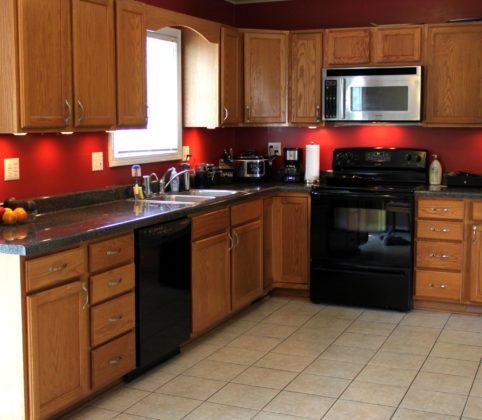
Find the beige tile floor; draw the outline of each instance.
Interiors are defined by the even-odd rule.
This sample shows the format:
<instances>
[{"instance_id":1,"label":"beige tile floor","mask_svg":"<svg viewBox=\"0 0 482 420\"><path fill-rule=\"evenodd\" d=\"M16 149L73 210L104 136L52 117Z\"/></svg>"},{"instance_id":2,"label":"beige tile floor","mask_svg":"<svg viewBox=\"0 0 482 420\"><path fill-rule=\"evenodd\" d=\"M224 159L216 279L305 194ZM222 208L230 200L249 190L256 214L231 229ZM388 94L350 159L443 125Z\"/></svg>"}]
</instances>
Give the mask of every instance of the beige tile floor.
<instances>
[{"instance_id":1,"label":"beige tile floor","mask_svg":"<svg viewBox=\"0 0 482 420\"><path fill-rule=\"evenodd\" d=\"M92 401L67 418L92 420L115 419L125 420L160 419L262 419L266 420L297 419L395 419L482 419L482 317L416 310L406 313L313 304L309 302L273 297L263 300L184 349L181 354L130 383L121 385Z\"/></svg>"}]
</instances>

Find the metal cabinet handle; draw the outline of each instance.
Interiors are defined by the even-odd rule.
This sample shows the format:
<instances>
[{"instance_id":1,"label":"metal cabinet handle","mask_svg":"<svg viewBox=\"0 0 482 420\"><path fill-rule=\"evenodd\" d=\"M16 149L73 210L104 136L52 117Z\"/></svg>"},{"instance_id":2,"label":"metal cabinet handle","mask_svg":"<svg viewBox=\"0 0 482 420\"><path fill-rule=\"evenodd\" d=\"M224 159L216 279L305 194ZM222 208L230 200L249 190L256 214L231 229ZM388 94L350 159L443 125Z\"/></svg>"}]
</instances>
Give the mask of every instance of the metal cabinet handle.
<instances>
[{"instance_id":1,"label":"metal cabinet handle","mask_svg":"<svg viewBox=\"0 0 482 420\"><path fill-rule=\"evenodd\" d=\"M472 228L472 242L475 243L477 239L477 225L473 225Z\"/></svg>"},{"instance_id":2,"label":"metal cabinet handle","mask_svg":"<svg viewBox=\"0 0 482 420\"><path fill-rule=\"evenodd\" d=\"M119 254L121 252L122 248L118 248L116 249L110 249L106 251L106 255L109 256L113 256Z\"/></svg>"},{"instance_id":3,"label":"metal cabinet handle","mask_svg":"<svg viewBox=\"0 0 482 420\"><path fill-rule=\"evenodd\" d=\"M316 105L315 110L315 114L316 122L320 122L320 105L318 105L320 104Z\"/></svg>"},{"instance_id":4,"label":"metal cabinet handle","mask_svg":"<svg viewBox=\"0 0 482 420\"><path fill-rule=\"evenodd\" d=\"M231 235L228 235L229 242L228 249L230 251L232 250L234 246L233 247L234 243L233 238Z\"/></svg>"},{"instance_id":5,"label":"metal cabinet handle","mask_svg":"<svg viewBox=\"0 0 482 420\"><path fill-rule=\"evenodd\" d=\"M440 233L448 233L449 231L449 229L447 228L436 228L432 227L429 229L433 232Z\"/></svg>"},{"instance_id":6,"label":"metal cabinet handle","mask_svg":"<svg viewBox=\"0 0 482 420\"><path fill-rule=\"evenodd\" d=\"M109 287L113 287L117 286L122 282L122 278L120 278L116 280L111 280L107 282L107 286Z\"/></svg>"},{"instance_id":7,"label":"metal cabinet handle","mask_svg":"<svg viewBox=\"0 0 482 420\"><path fill-rule=\"evenodd\" d=\"M51 273L55 273L64 270L68 265L67 263L63 263L63 264L56 266L51 266L48 268L48 272Z\"/></svg>"},{"instance_id":8,"label":"metal cabinet handle","mask_svg":"<svg viewBox=\"0 0 482 420\"><path fill-rule=\"evenodd\" d=\"M85 293L85 300L83 305L82 308L84 310L88 309L89 305L89 295L87 285L87 283L83 282L81 288L82 286L82 289Z\"/></svg>"},{"instance_id":9,"label":"metal cabinet handle","mask_svg":"<svg viewBox=\"0 0 482 420\"><path fill-rule=\"evenodd\" d=\"M224 122L228 119L229 115L229 111L228 111L227 107L224 107L224 115L223 122Z\"/></svg>"},{"instance_id":10,"label":"metal cabinet handle","mask_svg":"<svg viewBox=\"0 0 482 420\"><path fill-rule=\"evenodd\" d=\"M237 232L232 233L234 234L234 244L233 248L236 248L239 244L239 237L237 233Z\"/></svg>"},{"instance_id":11,"label":"metal cabinet handle","mask_svg":"<svg viewBox=\"0 0 482 420\"><path fill-rule=\"evenodd\" d=\"M439 254L431 253L430 252L429 257L433 258L442 259L448 259L449 257L449 255L445 254Z\"/></svg>"},{"instance_id":12,"label":"metal cabinet handle","mask_svg":"<svg viewBox=\"0 0 482 420\"><path fill-rule=\"evenodd\" d=\"M120 322L118 321L122 320L123 316L124 315L117 315L119 316L109 317L108 320L110 323Z\"/></svg>"},{"instance_id":13,"label":"metal cabinet handle","mask_svg":"<svg viewBox=\"0 0 482 420\"><path fill-rule=\"evenodd\" d=\"M85 114L84 109L82 102L78 99L77 100L77 104L80 111L78 119L78 124L80 124L83 119Z\"/></svg>"},{"instance_id":14,"label":"metal cabinet handle","mask_svg":"<svg viewBox=\"0 0 482 420\"><path fill-rule=\"evenodd\" d=\"M447 284L443 284L443 283L439 285L437 285L433 283L429 283L428 286L431 288L438 288L436 287L443 289L449 288Z\"/></svg>"},{"instance_id":15,"label":"metal cabinet handle","mask_svg":"<svg viewBox=\"0 0 482 420\"><path fill-rule=\"evenodd\" d=\"M68 99L65 99L65 106L67 110L67 115L64 120L65 122L65 126L69 126L70 124L71 119L72 115L72 107Z\"/></svg>"},{"instance_id":16,"label":"metal cabinet handle","mask_svg":"<svg viewBox=\"0 0 482 420\"><path fill-rule=\"evenodd\" d=\"M123 357L122 356L118 356L114 358L109 360L108 363L110 365L115 365L120 363L123 359Z\"/></svg>"},{"instance_id":17,"label":"metal cabinet handle","mask_svg":"<svg viewBox=\"0 0 482 420\"><path fill-rule=\"evenodd\" d=\"M448 212L449 210L449 208L432 207L431 210L435 212Z\"/></svg>"},{"instance_id":18,"label":"metal cabinet handle","mask_svg":"<svg viewBox=\"0 0 482 420\"><path fill-rule=\"evenodd\" d=\"M251 116L250 106L246 106L246 121L249 122L250 122Z\"/></svg>"}]
</instances>

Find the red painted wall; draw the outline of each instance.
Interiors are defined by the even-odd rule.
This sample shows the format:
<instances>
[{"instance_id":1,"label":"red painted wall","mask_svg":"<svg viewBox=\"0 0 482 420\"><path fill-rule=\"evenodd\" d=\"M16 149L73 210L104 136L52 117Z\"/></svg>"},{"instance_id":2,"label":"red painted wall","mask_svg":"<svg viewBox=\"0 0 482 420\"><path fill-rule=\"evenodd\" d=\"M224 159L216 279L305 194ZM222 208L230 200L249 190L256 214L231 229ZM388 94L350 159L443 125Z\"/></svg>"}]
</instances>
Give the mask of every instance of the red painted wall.
<instances>
[{"instance_id":1,"label":"red painted wall","mask_svg":"<svg viewBox=\"0 0 482 420\"><path fill-rule=\"evenodd\" d=\"M253 148L260 153L267 153L267 142L281 142L284 147L303 147L307 144L314 143L320 145L320 170L331 169L331 160L333 149L339 147L403 147L427 149L431 153L435 153L439 155L444 171L454 171L461 170L476 173L482 173L482 129L453 129L387 126L361 126L359 127L345 127L312 129L296 128L252 128L238 129L236 135L236 148L238 152L248 148Z\"/></svg>"},{"instance_id":2,"label":"red painted wall","mask_svg":"<svg viewBox=\"0 0 482 420\"><path fill-rule=\"evenodd\" d=\"M372 23L382 24L403 23L437 23L456 18L482 17L482 2L478 0L371 0L367 1L355 0L340 0L332 1L310 0L292 0L270 3L241 5L236 7L236 25L240 27L290 29L366 26Z\"/></svg>"}]
</instances>

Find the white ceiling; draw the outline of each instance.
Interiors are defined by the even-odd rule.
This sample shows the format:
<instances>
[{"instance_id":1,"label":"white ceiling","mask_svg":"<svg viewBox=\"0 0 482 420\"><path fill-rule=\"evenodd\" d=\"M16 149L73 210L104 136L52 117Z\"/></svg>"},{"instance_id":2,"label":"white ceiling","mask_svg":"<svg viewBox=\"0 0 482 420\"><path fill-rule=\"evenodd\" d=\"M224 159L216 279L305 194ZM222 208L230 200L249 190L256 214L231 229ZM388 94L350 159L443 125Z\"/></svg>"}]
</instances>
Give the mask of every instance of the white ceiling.
<instances>
[{"instance_id":1,"label":"white ceiling","mask_svg":"<svg viewBox=\"0 0 482 420\"><path fill-rule=\"evenodd\" d=\"M266 3L271 2L288 1L286 0L224 0L228 2L236 5L254 3Z\"/></svg>"}]
</instances>

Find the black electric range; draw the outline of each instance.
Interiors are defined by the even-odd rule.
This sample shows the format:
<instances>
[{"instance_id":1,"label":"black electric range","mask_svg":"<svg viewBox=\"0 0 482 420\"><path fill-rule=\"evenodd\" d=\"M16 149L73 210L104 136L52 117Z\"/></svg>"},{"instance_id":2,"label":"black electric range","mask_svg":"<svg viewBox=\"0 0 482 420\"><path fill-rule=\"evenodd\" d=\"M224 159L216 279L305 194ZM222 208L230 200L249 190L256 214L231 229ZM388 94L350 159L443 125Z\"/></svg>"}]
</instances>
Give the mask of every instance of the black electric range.
<instances>
[{"instance_id":1,"label":"black electric range","mask_svg":"<svg viewBox=\"0 0 482 420\"><path fill-rule=\"evenodd\" d=\"M310 296L312 301L371 307L389 308L405 311L410 310L412 303L413 239L414 211L414 191L427 183L427 152L423 150L408 149L352 148L348 149L335 149L333 156L333 172L326 177L323 184L312 188L311 231L311 279Z\"/></svg>"}]
</instances>

